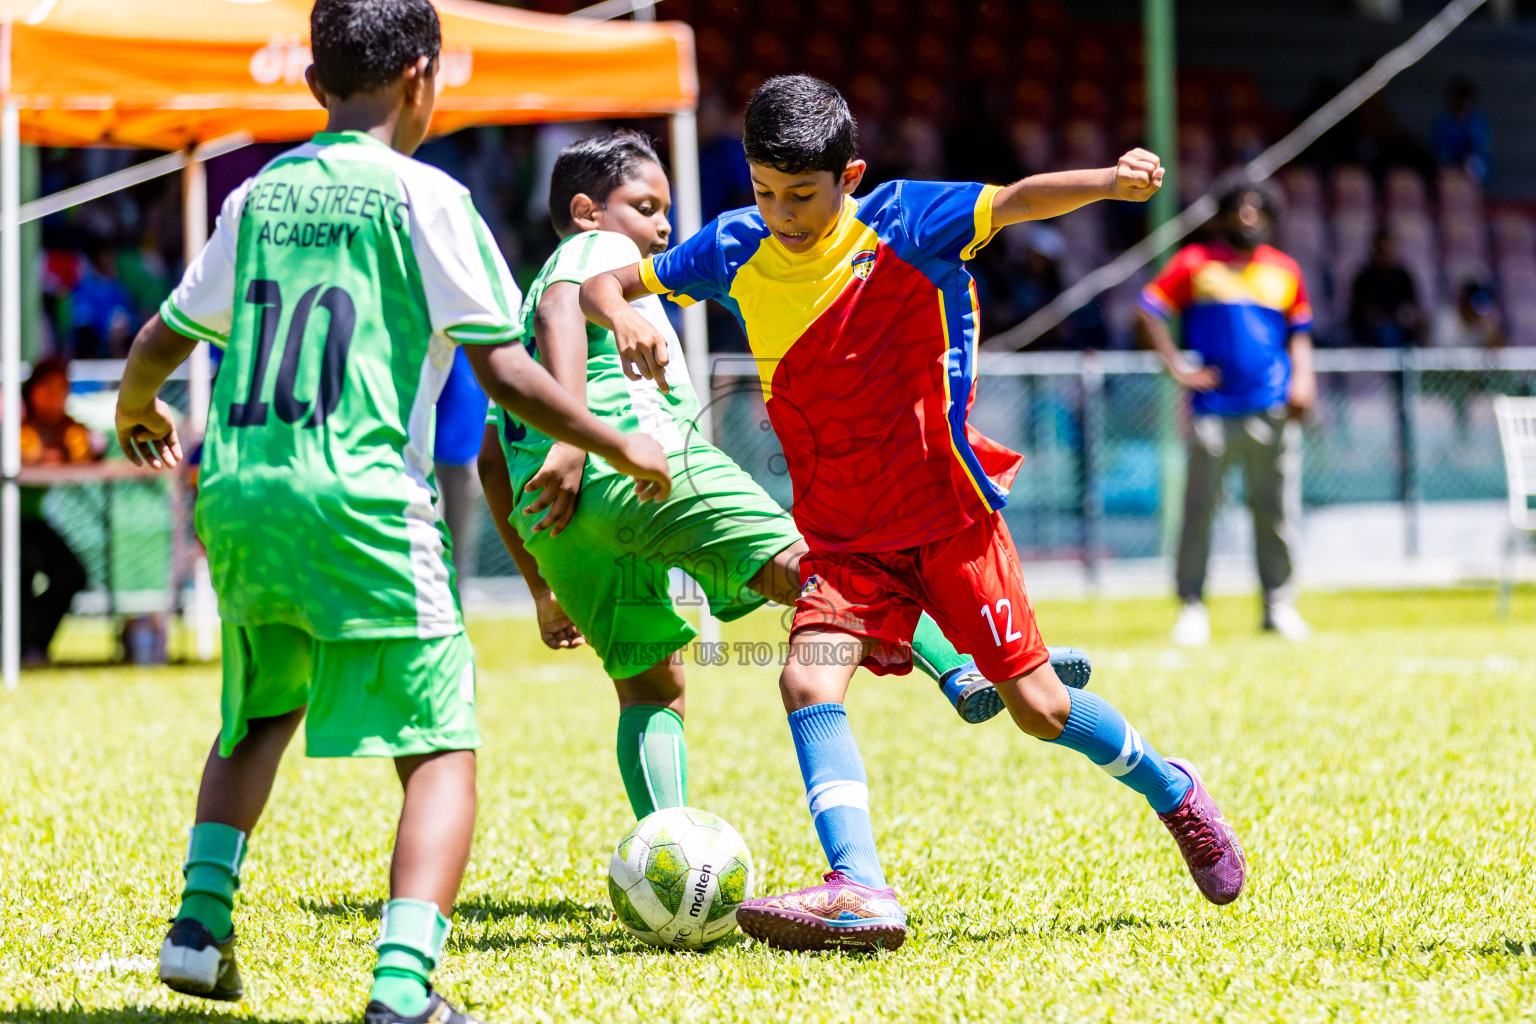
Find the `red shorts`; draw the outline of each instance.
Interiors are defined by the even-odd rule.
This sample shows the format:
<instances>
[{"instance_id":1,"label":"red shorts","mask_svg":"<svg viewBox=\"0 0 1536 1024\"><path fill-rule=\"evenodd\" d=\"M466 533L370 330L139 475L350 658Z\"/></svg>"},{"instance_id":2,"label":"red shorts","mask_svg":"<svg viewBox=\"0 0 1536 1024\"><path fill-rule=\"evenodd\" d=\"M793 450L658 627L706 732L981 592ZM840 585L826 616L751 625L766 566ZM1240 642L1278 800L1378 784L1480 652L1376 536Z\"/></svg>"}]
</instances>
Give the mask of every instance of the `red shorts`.
<instances>
[{"instance_id":1,"label":"red shorts","mask_svg":"<svg viewBox=\"0 0 1536 1024\"><path fill-rule=\"evenodd\" d=\"M922 611L928 612L955 647L974 658L982 674L994 683L1029 673L1048 660L1011 537L1001 516L991 514L949 537L912 548L878 553L808 551L800 561L801 589L790 634L809 628L832 629L878 641L862 664L875 674L907 674L912 664L911 640Z\"/></svg>"}]
</instances>

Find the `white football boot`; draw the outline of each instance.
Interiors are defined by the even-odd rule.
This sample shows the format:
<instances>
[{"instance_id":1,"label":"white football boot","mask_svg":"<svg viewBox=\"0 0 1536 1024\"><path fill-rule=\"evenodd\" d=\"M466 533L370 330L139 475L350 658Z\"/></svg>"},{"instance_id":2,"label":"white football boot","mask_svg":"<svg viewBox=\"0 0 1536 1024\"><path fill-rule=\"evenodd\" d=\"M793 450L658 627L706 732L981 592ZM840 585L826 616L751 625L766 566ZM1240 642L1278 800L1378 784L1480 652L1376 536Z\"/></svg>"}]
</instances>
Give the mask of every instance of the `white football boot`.
<instances>
[{"instance_id":1,"label":"white football boot","mask_svg":"<svg viewBox=\"0 0 1536 1024\"><path fill-rule=\"evenodd\" d=\"M1263 626L1263 630L1275 632L1288 641L1296 643L1304 643L1312 638L1313 629L1300 615L1293 605L1288 602L1275 604L1266 610Z\"/></svg>"},{"instance_id":2,"label":"white football boot","mask_svg":"<svg viewBox=\"0 0 1536 1024\"><path fill-rule=\"evenodd\" d=\"M1202 647L1209 644L1211 632L1208 612L1203 602L1194 601L1185 603L1171 633L1171 639L1174 644L1185 647Z\"/></svg>"}]
</instances>

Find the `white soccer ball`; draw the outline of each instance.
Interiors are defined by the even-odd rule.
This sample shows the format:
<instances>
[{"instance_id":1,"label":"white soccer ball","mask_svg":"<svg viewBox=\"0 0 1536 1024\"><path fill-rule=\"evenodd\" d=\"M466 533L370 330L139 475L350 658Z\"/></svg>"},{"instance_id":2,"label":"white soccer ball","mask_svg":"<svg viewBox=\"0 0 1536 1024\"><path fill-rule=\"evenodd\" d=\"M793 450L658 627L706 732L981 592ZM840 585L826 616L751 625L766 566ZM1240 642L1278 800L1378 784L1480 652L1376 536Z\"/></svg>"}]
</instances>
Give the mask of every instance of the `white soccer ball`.
<instances>
[{"instance_id":1,"label":"white soccer ball","mask_svg":"<svg viewBox=\"0 0 1536 1024\"><path fill-rule=\"evenodd\" d=\"M715 814L695 808L672 808L656 811L638 822L620 841L609 865L609 894L616 914L627 931L648 944L683 949L699 949L735 931L737 907L754 894L754 874L750 854L736 829Z\"/></svg>"}]
</instances>

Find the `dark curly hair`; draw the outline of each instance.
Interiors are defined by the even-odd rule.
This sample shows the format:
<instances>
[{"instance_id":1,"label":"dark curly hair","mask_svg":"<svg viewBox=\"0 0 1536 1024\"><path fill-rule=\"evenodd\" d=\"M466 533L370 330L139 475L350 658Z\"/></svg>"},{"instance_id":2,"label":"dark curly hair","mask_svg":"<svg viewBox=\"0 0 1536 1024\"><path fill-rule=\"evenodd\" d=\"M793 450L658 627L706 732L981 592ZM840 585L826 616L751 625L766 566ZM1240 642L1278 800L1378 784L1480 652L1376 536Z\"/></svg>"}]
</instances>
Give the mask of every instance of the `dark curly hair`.
<instances>
[{"instance_id":1,"label":"dark curly hair","mask_svg":"<svg viewBox=\"0 0 1536 1024\"><path fill-rule=\"evenodd\" d=\"M425 55L435 62L442 46L439 18L430 0L316 0L310 18L311 47L316 76L323 91L340 99L379 90L395 81L406 68Z\"/></svg>"},{"instance_id":2,"label":"dark curly hair","mask_svg":"<svg viewBox=\"0 0 1536 1024\"><path fill-rule=\"evenodd\" d=\"M789 75L770 78L752 96L745 111L743 143L747 160L790 174L825 170L839 176L856 154L856 124L842 95L832 85L807 75Z\"/></svg>"},{"instance_id":3,"label":"dark curly hair","mask_svg":"<svg viewBox=\"0 0 1536 1024\"><path fill-rule=\"evenodd\" d=\"M636 176L641 166L648 162L659 166L661 162L649 138L638 132L622 128L605 135L584 138L565 147L557 157L551 175L549 207L553 223L560 233L565 234L572 227L571 200L578 194L584 194L603 205L612 192Z\"/></svg>"}]
</instances>

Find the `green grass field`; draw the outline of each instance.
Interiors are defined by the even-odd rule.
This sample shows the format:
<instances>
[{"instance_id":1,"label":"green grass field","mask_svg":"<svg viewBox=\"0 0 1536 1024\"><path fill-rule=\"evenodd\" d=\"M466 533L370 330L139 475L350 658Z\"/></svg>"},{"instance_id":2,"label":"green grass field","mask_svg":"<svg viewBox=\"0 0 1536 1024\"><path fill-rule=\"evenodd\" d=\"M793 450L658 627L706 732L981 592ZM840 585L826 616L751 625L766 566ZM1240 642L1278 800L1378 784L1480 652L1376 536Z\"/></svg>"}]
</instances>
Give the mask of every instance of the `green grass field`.
<instances>
[{"instance_id":1,"label":"green grass field","mask_svg":"<svg viewBox=\"0 0 1536 1024\"><path fill-rule=\"evenodd\" d=\"M1198 762L1251 853L1249 889L1235 906L1214 909L1198 897L1168 836L1140 800L1073 753L1026 739L1001 718L979 728L960 723L925 677L857 678L848 704L868 767L876 828L887 870L905 893L913 932L900 952L866 957L775 952L738 936L705 955L657 952L627 938L608 909L604 879L610 848L631 822L612 754L615 702L592 654L543 651L525 620L475 622L483 729L480 832L439 984L487 1021L1431 1021L1536 1019L1535 787L1536 591L1521 592L1510 621L1496 622L1490 592L1309 596L1301 605L1321 634L1305 649L1255 634L1252 600L1215 603L1216 645L1192 655L1165 646L1169 602L1135 601L1042 605L1046 638L1088 647L1097 659L1093 687L1114 701L1162 751ZM361 1014L399 793L387 763L289 760L252 848L236 913L249 996L233 1008L181 998L156 986L153 961L179 889L179 867L202 758L218 724L216 668L92 669L32 673L0 706L0 1019L17 1021L348 1020ZM810 883L822 869L770 666L693 669L689 723L692 801L732 820L753 848L761 892ZM765 612L727 630L728 640L782 638L777 617Z\"/></svg>"}]
</instances>

